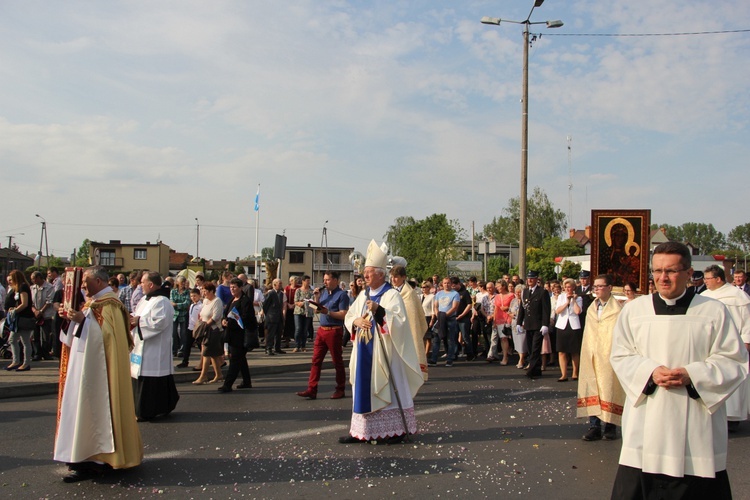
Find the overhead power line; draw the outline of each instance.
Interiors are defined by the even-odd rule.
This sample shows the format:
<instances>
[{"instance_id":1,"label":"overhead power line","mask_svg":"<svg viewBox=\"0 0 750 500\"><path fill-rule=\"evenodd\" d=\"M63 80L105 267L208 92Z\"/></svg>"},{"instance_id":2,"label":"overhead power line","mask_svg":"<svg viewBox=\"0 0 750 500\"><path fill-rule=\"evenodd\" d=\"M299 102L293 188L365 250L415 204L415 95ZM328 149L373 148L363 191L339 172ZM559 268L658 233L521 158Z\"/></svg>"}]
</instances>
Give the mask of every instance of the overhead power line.
<instances>
[{"instance_id":1,"label":"overhead power line","mask_svg":"<svg viewBox=\"0 0 750 500\"><path fill-rule=\"evenodd\" d=\"M563 36L586 37L643 37L666 36L686 36L705 35L718 34L741 33L750 32L750 29L740 29L736 30L703 31L693 32L661 33L544 33L544 36ZM536 34L541 37L542 33Z\"/></svg>"}]
</instances>

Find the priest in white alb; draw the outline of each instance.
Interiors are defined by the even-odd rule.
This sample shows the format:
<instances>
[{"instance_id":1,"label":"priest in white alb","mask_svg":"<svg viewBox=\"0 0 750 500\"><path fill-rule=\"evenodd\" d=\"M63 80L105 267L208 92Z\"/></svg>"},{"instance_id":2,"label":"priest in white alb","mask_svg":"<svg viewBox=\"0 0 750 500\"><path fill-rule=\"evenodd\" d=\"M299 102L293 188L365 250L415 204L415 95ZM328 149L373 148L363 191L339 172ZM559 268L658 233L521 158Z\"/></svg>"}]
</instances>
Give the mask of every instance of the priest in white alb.
<instances>
[{"instance_id":1,"label":"priest in white alb","mask_svg":"<svg viewBox=\"0 0 750 500\"><path fill-rule=\"evenodd\" d=\"M110 469L123 469L138 466L143 459L143 448L136 420L130 374L129 352L133 345L128 330L128 311L108 285L108 274L101 266L84 270L82 284L88 301L82 311L65 310L71 321L66 331L61 333L60 338L68 353L66 365L61 366L61 376L57 432L55 437L54 460L65 462L71 471L63 480L72 483L99 475Z\"/></svg>"},{"instance_id":2,"label":"priest in white alb","mask_svg":"<svg viewBox=\"0 0 750 500\"><path fill-rule=\"evenodd\" d=\"M703 292L703 296L713 298L723 303L729 312L739 332L746 349L750 350L750 296L740 289L727 283L725 272L720 266L713 265L704 270L704 281L706 288ZM741 421L747 420L750 413L750 380L746 379L732 394L726 401L728 428L729 432L736 432Z\"/></svg>"},{"instance_id":3,"label":"priest in white alb","mask_svg":"<svg viewBox=\"0 0 750 500\"><path fill-rule=\"evenodd\" d=\"M391 259L396 262L398 258L398 264L394 264L390 271L391 280L391 284L400 294L403 299L412 337L424 380L428 381L428 371L424 338L427 331L427 323L420 299L412 287L406 280L406 260L400 257Z\"/></svg>"},{"instance_id":4,"label":"priest in white alb","mask_svg":"<svg viewBox=\"0 0 750 500\"><path fill-rule=\"evenodd\" d=\"M640 297L626 305L621 312L613 333L611 364L626 394L622 423L623 441L612 499L658 498L678 499L731 499L731 488L726 470L727 452L727 425L725 401L746 378L748 371L748 353L726 308L720 302L695 293L687 284L693 273L690 250L683 243L668 242L655 247L652 259L652 270L657 293Z\"/></svg>"},{"instance_id":5,"label":"priest in white alb","mask_svg":"<svg viewBox=\"0 0 750 500\"><path fill-rule=\"evenodd\" d=\"M401 442L410 434L417 433L417 427L413 399L424 382L403 301L400 294L385 280L387 259L385 252L372 240L367 251L364 273L366 288L350 307L345 317L346 328L354 335L354 343L350 361L350 381L353 387L353 410L349 435L338 439L342 443L377 441L392 444Z\"/></svg>"}]
</instances>

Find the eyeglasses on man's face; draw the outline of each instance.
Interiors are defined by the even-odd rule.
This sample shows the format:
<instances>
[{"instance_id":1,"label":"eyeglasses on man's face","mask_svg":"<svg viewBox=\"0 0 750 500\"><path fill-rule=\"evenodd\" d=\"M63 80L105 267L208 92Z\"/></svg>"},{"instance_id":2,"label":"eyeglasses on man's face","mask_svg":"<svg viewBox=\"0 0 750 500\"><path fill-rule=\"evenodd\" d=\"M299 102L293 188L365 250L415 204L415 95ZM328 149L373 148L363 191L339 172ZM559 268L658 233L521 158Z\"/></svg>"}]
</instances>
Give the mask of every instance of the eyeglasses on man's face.
<instances>
[{"instance_id":1,"label":"eyeglasses on man's face","mask_svg":"<svg viewBox=\"0 0 750 500\"><path fill-rule=\"evenodd\" d=\"M680 273L685 271L685 269L653 269L652 273L654 277L665 275L670 279L676 277Z\"/></svg>"}]
</instances>

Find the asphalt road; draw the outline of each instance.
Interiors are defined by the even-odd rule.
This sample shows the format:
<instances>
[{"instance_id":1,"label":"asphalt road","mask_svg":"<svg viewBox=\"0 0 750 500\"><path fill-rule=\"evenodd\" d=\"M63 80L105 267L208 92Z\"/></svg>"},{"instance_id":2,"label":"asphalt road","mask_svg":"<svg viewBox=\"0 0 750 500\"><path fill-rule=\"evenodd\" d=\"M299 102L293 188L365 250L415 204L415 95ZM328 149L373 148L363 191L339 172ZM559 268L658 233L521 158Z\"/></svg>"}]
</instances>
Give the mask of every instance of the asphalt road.
<instances>
[{"instance_id":1,"label":"asphalt road","mask_svg":"<svg viewBox=\"0 0 750 500\"><path fill-rule=\"evenodd\" d=\"M340 445L336 438L347 433L352 398L333 401L326 398L333 388L332 371L327 371L321 382L319 400L305 401L293 394L305 388L308 373L288 373L254 378L254 389L219 395L213 386L178 385L182 397L174 414L159 421L139 424L145 447L145 461L139 468L113 473L98 480L69 485L61 481L66 466L51 461L57 399L51 397L12 399L0 403L0 481L5 498L35 498L76 495L81 498L137 498L157 496L164 498L389 498L485 498L511 495L561 499L609 498L621 441L584 443L580 438L587 428L583 420L575 419L575 387L572 382L558 384L556 371L536 381L528 381L515 367L477 362L457 362L453 368L439 367L430 369L430 380L417 397L416 407L420 432L411 443L388 446L364 444ZM730 439L728 470L735 498L745 498L750 478L744 478L750 458L750 422Z\"/></svg>"}]
</instances>

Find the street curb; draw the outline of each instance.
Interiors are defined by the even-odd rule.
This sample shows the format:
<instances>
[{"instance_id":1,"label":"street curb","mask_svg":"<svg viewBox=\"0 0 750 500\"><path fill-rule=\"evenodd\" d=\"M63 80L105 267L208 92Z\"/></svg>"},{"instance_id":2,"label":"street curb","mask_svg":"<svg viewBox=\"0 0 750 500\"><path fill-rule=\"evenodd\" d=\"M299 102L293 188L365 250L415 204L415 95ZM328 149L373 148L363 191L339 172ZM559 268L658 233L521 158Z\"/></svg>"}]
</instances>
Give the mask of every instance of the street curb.
<instances>
[{"instance_id":1,"label":"street curb","mask_svg":"<svg viewBox=\"0 0 750 500\"><path fill-rule=\"evenodd\" d=\"M49 382L43 383L22 384L4 387L0 387L0 400L7 399L53 395L58 393L58 382ZM295 372L309 372L312 365L311 361L296 363L262 366L249 366L250 370L251 376L255 376L277 374ZM175 384L189 383L193 381L197 378L198 373L193 371L181 371L177 368L174 374ZM334 366L332 361L324 361L321 369L332 369ZM343 365L348 366L348 361L346 358ZM222 371L226 373L226 366Z\"/></svg>"}]
</instances>

